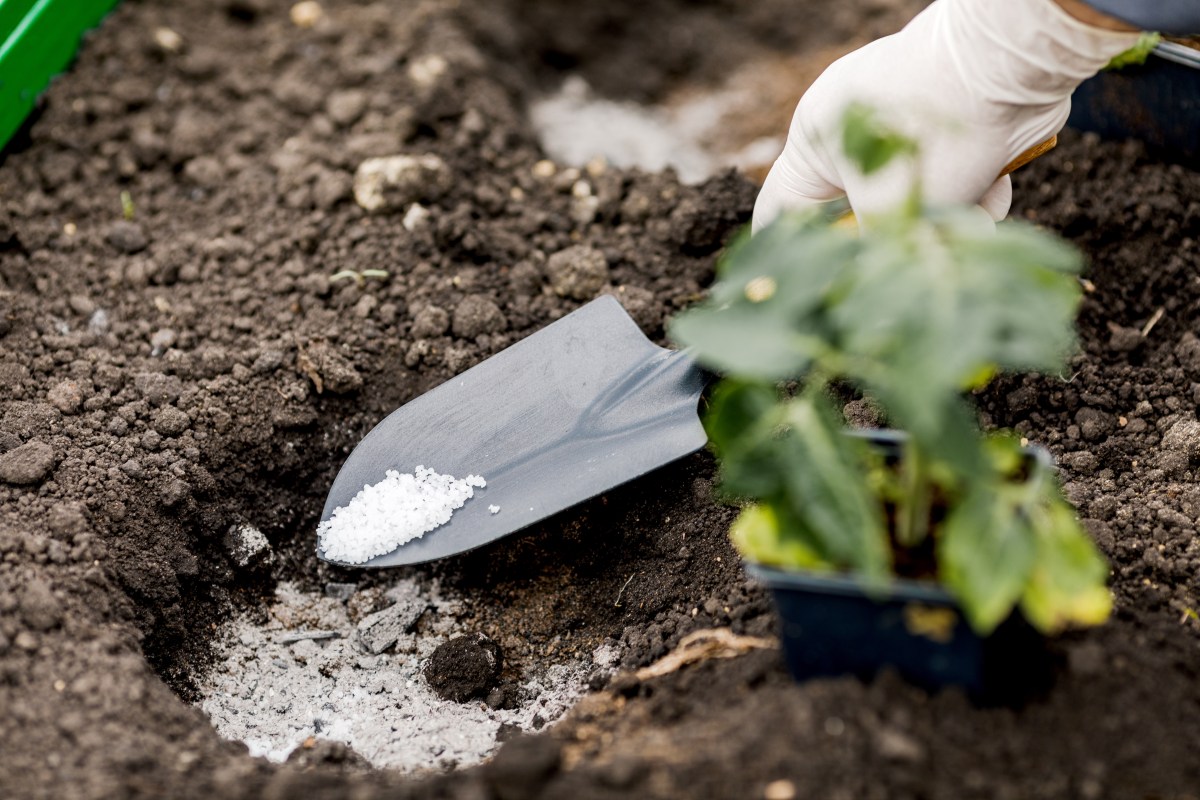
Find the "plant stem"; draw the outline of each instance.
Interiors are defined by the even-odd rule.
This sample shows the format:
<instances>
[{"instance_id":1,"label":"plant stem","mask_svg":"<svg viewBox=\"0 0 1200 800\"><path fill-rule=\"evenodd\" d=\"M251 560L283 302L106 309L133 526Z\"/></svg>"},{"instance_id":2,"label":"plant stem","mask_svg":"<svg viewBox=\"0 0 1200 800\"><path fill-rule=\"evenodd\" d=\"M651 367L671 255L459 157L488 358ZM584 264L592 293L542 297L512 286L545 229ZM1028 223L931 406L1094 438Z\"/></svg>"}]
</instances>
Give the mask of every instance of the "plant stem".
<instances>
[{"instance_id":1,"label":"plant stem","mask_svg":"<svg viewBox=\"0 0 1200 800\"><path fill-rule=\"evenodd\" d=\"M901 496L898 502L896 525L896 537L899 545L908 549L919 545L928 535L932 505L932 487L925 457L914 440L910 439L904 443L901 465Z\"/></svg>"}]
</instances>

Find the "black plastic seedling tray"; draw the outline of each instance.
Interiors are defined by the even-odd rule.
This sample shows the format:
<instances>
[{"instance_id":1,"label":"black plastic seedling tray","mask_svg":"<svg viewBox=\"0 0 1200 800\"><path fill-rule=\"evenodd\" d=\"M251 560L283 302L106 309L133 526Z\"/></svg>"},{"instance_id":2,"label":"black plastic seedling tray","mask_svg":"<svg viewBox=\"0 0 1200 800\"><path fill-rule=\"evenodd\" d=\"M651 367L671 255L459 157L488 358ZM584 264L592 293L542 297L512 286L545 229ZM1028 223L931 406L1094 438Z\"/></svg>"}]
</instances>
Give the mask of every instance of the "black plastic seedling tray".
<instances>
[{"instance_id":1,"label":"black plastic seedling tray","mask_svg":"<svg viewBox=\"0 0 1200 800\"><path fill-rule=\"evenodd\" d=\"M1145 64L1104 72L1081 85L1073 96L1071 113L1068 124L1076 129L1095 132L1106 138L1135 138L1143 141L1157 154L1169 160L1192 165L1200 165L1200 50L1175 42L1162 42L1152 53Z\"/></svg>"},{"instance_id":2,"label":"black plastic seedling tray","mask_svg":"<svg viewBox=\"0 0 1200 800\"><path fill-rule=\"evenodd\" d=\"M891 582L881 594L873 594L851 577L784 571L748 564L747 571L771 589L779 616L784 653L792 677L801 682L816 678L852 675L868 681L884 669L893 669L907 681L931 691L959 686L979 702L1003 702L1020 698L1046 687L1051 667L1045 641L1021 616L1013 615L987 637L981 637L970 627L953 598L937 586L902 580Z\"/></svg>"},{"instance_id":3,"label":"black plastic seedling tray","mask_svg":"<svg viewBox=\"0 0 1200 800\"><path fill-rule=\"evenodd\" d=\"M897 578L881 587L868 587L851 575L790 571L747 563L747 572L771 589L780 620L780 633L785 657L792 676L801 682L815 678L854 675L867 681L885 669L894 670L909 682L933 692L957 686L983 704L1017 702L1046 688L1052 679L1052 664L1045 640L1017 611L986 637L973 631L954 598L938 584ZM887 457L897 457L904 434L879 430L850 432L867 439ZM1027 458L1050 464L1050 454L1041 448L1027 448Z\"/></svg>"}]
</instances>

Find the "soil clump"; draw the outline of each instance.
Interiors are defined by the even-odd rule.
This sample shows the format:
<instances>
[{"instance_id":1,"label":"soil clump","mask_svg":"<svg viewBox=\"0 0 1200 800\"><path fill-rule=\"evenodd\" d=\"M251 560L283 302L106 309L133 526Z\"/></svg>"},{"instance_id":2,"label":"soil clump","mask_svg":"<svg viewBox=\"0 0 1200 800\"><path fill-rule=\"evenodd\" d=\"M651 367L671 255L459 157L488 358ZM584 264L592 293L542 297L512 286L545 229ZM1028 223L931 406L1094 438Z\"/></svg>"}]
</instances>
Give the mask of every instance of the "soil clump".
<instances>
[{"instance_id":1,"label":"soil clump","mask_svg":"<svg viewBox=\"0 0 1200 800\"><path fill-rule=\"evenodd\" d=\"M430 657L423 674L439 697L457 702L464 702L472 698L486 696L500 676L503 660L499 646L481 633L474 636L461 636L450 640L439 646Z\"/></svg>"}]
</instances>

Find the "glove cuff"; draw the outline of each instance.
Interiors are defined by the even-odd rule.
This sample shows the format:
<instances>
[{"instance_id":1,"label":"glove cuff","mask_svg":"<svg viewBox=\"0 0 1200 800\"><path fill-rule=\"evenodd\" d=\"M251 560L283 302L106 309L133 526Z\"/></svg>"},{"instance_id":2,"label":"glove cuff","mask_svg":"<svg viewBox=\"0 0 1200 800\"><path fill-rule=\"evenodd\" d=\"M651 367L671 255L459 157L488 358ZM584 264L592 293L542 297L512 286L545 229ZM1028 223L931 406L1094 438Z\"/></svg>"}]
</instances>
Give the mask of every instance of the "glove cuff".
<instances>
[{"instance_id":1,"label":"glove cuff","mask_svg":"<svg viewBox=\"0 0 1200 800\"><path fill-rule=\"evenodd\" d=\"M1081 82L1097 73L1115 56L1134 46L1140 34L1097 28L1074 18L1052 0L939 0L940 13L935 21L939 35L964 78L988 102L1025 106L1054 105L1066 99Z\"/></svg>"}]
</instances>

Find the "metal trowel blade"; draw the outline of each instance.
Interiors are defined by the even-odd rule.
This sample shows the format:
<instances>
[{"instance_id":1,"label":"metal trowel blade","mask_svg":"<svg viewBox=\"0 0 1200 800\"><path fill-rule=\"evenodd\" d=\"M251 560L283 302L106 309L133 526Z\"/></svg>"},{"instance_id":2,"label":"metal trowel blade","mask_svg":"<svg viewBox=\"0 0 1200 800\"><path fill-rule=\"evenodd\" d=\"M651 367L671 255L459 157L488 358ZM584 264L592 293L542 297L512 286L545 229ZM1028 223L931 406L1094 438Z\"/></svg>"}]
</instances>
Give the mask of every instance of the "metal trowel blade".
<instances>
[{"instance_id":1,"label":"metal trowel blade","mask_svg":"<svg viewBox=\"0 0 1200 800\"><path fill-rule=\"evenodd\" d=\"M383 567L419 563L457 554L485 545L704 447L707 438L698 415L698 401L708 378L687 353L660 348L647 339L615 299L605 295L399 408L375 427L349 456L330 489L321 519L325 521L366 486L380 482L388 470L412 474L418 464L458 478L480 474L487 482L447 523L398 548L358 566Z\"/></svg>"}]
</instances>

